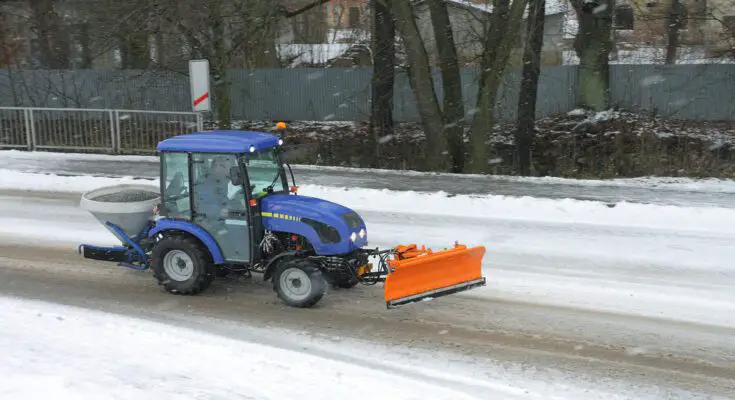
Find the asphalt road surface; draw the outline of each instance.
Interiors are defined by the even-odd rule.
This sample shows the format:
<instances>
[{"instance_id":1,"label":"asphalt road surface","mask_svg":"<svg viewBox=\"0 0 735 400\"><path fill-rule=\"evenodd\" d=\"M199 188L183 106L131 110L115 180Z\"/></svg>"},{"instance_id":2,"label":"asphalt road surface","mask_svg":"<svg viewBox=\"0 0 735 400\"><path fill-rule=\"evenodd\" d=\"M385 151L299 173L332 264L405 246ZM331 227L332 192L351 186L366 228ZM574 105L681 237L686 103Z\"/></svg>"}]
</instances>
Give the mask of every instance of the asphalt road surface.
<instances>
[{"instance_id":1,"label":"asphalt road surface","mask_svg":"<svg viewBox=\"0 0 735 400\"><path fill-rule=\"evenodd\" d=\"M285 307L275 296L270 285L259 281L258 276L249 282L217 281L210 290L200 296L186 297L167 294L158 287L150 273L127 270L80 258L73 243L85 239L78 236L52 243L39 238L34 242L33 224L49 223L74 235L96 221L79 221L78 194L52 194L5 191L0 193L0 220L27 219L25 237L6 233L23 227L6 227L0 237L0 294L74 305L185 325L228 335L237 335L236 331L227 331L217 323L199 323L204 318L302 330L315 334L335 335L423 349L440 349L506 363L515 363L540 371L549 369L582 376L594 383L620 380L650 396L655 384L667 388L654 396L662 399L733 398L735 385L735 329L722 325L679 321L667 318L591 310L573 305L564 306L532 298L458 295L395 310L385 310L379 286L331 291L316 309L304 310ZM570 279L584 275L592 269L573 256L553 260L546 257L501 252L488 268L501 276L513 273L514 269L534 268L552 277L566 276ZM653 285L653 291L700 289L710 294L722 289L693 270L680 269L672 278L664 271L661 277L646 276L662 268L663 264L647 269L630 265L618 265L642 285ZM526 225L533 222L506 225L505 235L527 232L569 237L611 234L590 227L561 231ZM732 247L732 238L719 237L719 244L711 237L684 237L677 240L708 250L708 246ZM383 237L389 240L393 216L376 213L365 216L377 226L384 224ZM611 277L617 266L600 261L594 266L599 276L625 281L630 276ZM661 235L655 239L677 246L676 236L668 233L640 233L630 240L647 240L646 235ZM446 221L416 217L411 223L433 230ZM478 223L466 229L488 230L487 223ZM720 270L720 279L733 279ZM610 281L600 279L599 286L607 286Z\"/></svg>"}]
</instances>

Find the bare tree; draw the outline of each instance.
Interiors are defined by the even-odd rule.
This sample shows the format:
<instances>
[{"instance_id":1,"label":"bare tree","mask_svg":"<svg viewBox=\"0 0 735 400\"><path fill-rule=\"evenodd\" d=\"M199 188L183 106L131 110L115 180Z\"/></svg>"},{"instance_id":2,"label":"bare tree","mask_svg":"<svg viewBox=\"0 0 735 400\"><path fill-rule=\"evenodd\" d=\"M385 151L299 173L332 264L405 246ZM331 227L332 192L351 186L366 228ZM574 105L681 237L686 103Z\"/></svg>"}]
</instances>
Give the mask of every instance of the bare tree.
<instances>
[{"instance_id":1,"label":"bare tree","mask_svg":"<svg viewBox=\"0 0 735 400\"><path fill-rule=\"evenodd\" d=\"M11 15L10 9L11 5L7 5L0 2L0 68L9 67L17 63L21 47L20 41L16 39L16 35L13 28L16 26Z\"/></svg>"},{"instance_id":2,"label":"bare tree","mask_svg":"<svg viewBox=\"0 0 735 400\"><path fill-rule=\"evenodd\" d=\"M220 127L225 128L230 127L231 93L231 84L228 74L228 69L236 59L239 64L249 67L269 68L280 67L280 62L276 48L276 36L287 20L326 3L330 0L314 0L294 10L290 10L278 3L266 0L158 0L162 2L159 7L160 15L174 31L180 34L186 41L190 49L190 58L205 58L209 60L213 81L213 94L217 120Z\"/></svg>"},{"instance_id":3,"label":"bare tree","mask_svg":"<svg viewBox=\"0 0 735 400\"><path fill-rule=\"evenodd\" d=\"M670 4L666 16L666 29L667 35L666 58L666 64L676 64L677 50L679 46L679 32L686 18L686 11L680 1L681 0L670 0Z\"/></svg>"},{"instance_id":4,"label":"bare tree","mask_svg":"<svg viewBox=\"0 0 735 400\"><path fill-rule=\"evenodd\" d=\"M387 2L383 0L371 0L373 11L373 63L371 117L370 130L375 152L372 162L372 167L378 167L377 163L381 155L380 148L381 138L392 138L394 131L393 108L395 65L395 25L391 11Z\"/></svg>"},{"instance_id":5,"label":"bare tree","mask_svg":"<svg viewBox=\"0 0 735 400\"><path fill-rule=\"evenodd\" d=\"M515 137L518 169L521 175L526 176L530 174L531 168L531 148L534 140L535 120L538 84L541 62L541 54L544 36L545 8L546 0L530 0L530 10L526 28L526 42L524 48L522 77L519 96L517 129Z\"/></svg>"},{"instance_id":6,"label":"bare tree","mask_svg":"<svg viewBox=\"0 0 735 400\"><path fill-rule=\"evenodd\" d=\"M476 173L483 173L487 167L487 155L488 149L486 143L494 122L494 107L501 81L509 61L513 45L517 40L524 11L529 0L514 0L511 6L510 0L493 0L493 13L488 22L489 26L486 30L483 46L480 80L475 114L471 126L471 158L470 171Z\"/></svg>"},{"instance_id":7,"label":"bare tree","mask_svg":"<svg viewBox=\"0 0 735 400\"><path fill-rule=\"evenodd\" d=\"M445 161L443 154L446 147L446 142L443 132L443 116L437 98L430 67L429 57L415 21L411 3L405 0L387 0L394 15L395 20L403 40L407 58L409 79L418 107L426 137L426 152L424 168L428 170L444 170Z\"/></svg>"},{"instance_id":8,"label":"bare tree","mask_svg":"<svg viewBox=\"0 0 735 400\"><path fill-rule=\"evenodd\" d=\"M451 171L456 173L463 172L465 161L464 128L464 101L462 91L462 83L453 31L445 0L429 0L429 6L442 76L443 95L443 118L444 134L447 139L448 148L451 159Z\"/></svg>"},{"instance_id":9,"label":"bare tree","mask_svg":"<svg viewBox=\"0 0 735 400\"><path fill-rule=\"evenodd\" d=\"M64 28L61 17L55 9L53 0L28 0L32 15L32 21L31 25L37 36L39 45L41 65L43 68L56 69L65 69L69 67L69 44L67 32Z\"/></svg>"},{"instance_id":10,"label":"bare tree","mask_svg":"<svg viewBox=\"0 0 735 400\"><path fill-rule=\"evenodd\" d=\"M612 38L612 14L614 6L614 0L569 0L575 10L579 27L574 40L574 48L580 61L579 70L579 85L581 106L600 111L608 108L610 103L609 58L613 43Z\"/></svg>"}]
</instances>

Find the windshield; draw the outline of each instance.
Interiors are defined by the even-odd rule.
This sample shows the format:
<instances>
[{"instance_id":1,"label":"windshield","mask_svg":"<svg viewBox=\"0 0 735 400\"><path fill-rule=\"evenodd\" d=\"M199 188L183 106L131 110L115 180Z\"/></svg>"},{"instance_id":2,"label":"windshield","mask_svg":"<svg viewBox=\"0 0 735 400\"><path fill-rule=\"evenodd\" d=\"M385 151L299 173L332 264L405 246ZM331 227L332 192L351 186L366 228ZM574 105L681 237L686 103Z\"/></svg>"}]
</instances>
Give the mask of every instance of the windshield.
<instances>
[{"instance_id":1,"label":"windshield","mask_svg":"<svg viewBox=\"0 0 735 400\"><path fill-rule=\"evenodd\" d=\"M287 181L284 180L284 174L282 174L282 166L280 165L278 156L275 149L270 149L249 154L243 158L247 169L253 196L261 196L267 193L267 187L272 186L273 191L287 191Z\"/></svg>"}]
</instances>

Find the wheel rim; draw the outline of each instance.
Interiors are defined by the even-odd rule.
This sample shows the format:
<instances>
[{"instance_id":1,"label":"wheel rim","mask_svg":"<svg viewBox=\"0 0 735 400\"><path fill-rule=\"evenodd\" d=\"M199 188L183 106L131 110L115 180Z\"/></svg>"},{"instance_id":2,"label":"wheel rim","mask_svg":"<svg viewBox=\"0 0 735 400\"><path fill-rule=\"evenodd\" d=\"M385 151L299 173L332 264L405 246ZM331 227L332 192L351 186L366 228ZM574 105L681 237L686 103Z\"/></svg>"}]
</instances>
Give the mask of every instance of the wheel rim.
<instances>
[{"instance_id":1,"label":"wheel rim","mask_svg":"<svg viewBox=\"0 0 735 400\"><path fill-rule=\"evenodd\" d=\"M186 281L194 274L194 263L190 256L181 250L172 250L167 253L164 258L163 263L164 270L171 279L178 281Z\"/></svg>"},{"instance_id":2,"label":"wheel rim","mask_svg":"<svg viewBox=\"0 0 735 400\"><path fill-rule=\"evenodd\" d=\"M312 289L311 281L308 275L302 270L298 268L289 268L280 275L280 286L283 293L288 297L294 300L302 300L308 297Z\"/></svg>"}]
</instances>

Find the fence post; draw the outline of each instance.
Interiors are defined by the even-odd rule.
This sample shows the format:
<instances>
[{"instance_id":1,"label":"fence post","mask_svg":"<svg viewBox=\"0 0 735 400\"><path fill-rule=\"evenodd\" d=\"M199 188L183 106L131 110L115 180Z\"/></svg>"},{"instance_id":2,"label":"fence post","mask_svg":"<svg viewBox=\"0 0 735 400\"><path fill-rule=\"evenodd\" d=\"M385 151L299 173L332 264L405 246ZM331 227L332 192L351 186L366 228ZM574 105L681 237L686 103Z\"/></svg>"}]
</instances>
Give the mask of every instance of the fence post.
<instances>
[{"instance_id":1,"label":"fence post","mask_svg":"<svg viewBox=\"0 0 735 400\"><path fill-rule=\"evenodd\" d=\"M121 136L120 121L119 110L114 110L114 119L116 135L116 144L117 154L122 154Z\"/></svg>"},{"instance_id":2,"label":"fence post","mask_svg":"<svg viewBox=\"0 0 735 400\"><path fill-rule=\"evenodd\" d=\"M27 128L27 132L29 144L29 151L35 151L36 142L37 142L35 126L35 120L34 115L33 108L27 108L28 122Z\"/></svg>"},{"instance_id":3,"label":"fence post","mask_svg":"<svg viewBox=\"0 0 735 400\"><path fill-rule=\"evenodd\" d=\"M31 121L30 110L27 108L23 108L23 114L24 118L25 130L27 145L27 151L33 151L33 145L31 127Z\"/></svg>"},{"instance_id":4,"label":"fence post","mask_svg":"<svg viewBox=\"0 0 735 400\"><path fill-rule=\"evenodd\" d=\"M109 120L111 133L111 149L113 154L118 154L118 149L116 137L117 137L116 132L116 125L113 110L109 109L111 110L107 110L109 116Z\"/></svg>"}]
</instances>

